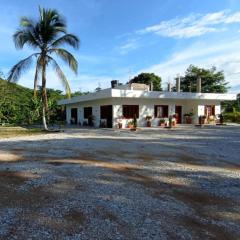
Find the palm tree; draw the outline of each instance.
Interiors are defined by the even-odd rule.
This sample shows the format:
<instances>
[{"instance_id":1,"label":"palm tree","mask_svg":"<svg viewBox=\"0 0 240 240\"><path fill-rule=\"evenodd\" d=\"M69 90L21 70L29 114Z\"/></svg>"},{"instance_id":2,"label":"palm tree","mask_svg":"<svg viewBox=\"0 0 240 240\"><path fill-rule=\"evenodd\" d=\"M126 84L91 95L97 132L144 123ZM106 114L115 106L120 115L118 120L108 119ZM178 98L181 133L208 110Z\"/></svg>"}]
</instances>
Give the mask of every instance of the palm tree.
<instances>
[{"instance_id":1,"label":"palm tree","mask_svg":"<svg viewBox=\"0 0 240 240\"><path fill-rule=\"evenodd\" d=\"M11 68L8 80L12 82L16 82L24 71L29 68L33 60L36 59L36 67L34 81L34 96L36 96L39 79L41 76L41 82L42 92L41 96L42 100L42 121L45 130L48 130L47 125L46 116L48 112L48 105L46 85L46 70L49 65L53 67L59 79L64 87L69 98L71 97L71 92L69 84L66 77L57 62L52 56L54 54L68 64L70 68L77 74L78 64L73 55L65 49L59 47L64 44L66 44L76 49L79 47L79 40L77 36L67 33L66 24L63 18L56 10L39 8L39 19L36 21L26 17L22 17L20 23L20 29L16 31L13 37L16 48L21 49L26 45L37 51L28 57L22 60Z\"/></svg>"}]
</instances>

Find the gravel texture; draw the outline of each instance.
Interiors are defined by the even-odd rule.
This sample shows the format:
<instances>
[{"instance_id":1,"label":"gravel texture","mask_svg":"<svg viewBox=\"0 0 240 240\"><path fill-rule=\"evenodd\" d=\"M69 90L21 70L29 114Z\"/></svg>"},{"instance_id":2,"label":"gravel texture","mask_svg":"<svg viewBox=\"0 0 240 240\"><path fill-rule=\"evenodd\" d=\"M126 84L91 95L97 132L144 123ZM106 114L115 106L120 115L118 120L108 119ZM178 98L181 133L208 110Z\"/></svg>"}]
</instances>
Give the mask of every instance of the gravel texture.
<instances>
[{"instance_id":1,"label":"gravel texture","mask_svg":"<svg viewBox=\"0 0 240 240\"><path fill-rule=\"evenodd\" d=\"M240 126L206 126L202 128L191 126L181 126L175 129L140 129L135 132L124 130L102 129L67 129L63 132L51 134L0 139L0 239L64 239L68 240L83 239L183 239L240 239Z\"/></svg>"}]
</instances>

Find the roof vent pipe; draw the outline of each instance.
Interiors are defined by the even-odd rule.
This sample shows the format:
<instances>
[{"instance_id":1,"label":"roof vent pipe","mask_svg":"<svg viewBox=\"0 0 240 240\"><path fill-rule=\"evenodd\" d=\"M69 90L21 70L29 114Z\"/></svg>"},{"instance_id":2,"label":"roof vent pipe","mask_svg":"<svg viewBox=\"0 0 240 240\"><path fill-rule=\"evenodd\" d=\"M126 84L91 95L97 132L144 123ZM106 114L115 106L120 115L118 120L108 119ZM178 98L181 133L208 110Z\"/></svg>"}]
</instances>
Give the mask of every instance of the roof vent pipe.
<instances>
[{"instance_id":1,"label":"roof vent pipe","mask_svg":"<svg viewBox=\"0 0 240 240\"><path fill-rule=\"evenodd\" d=\"M180 92L180 87L181 77L179 76L177 76L176 81L176 92Z\"/></svg>"},{"instance_id":2,"label":"roof vent pipe","mask_svg":"<svg viewBox=\"0 0 240 240\"><path fill-rule=\"evenodd\" d=\"M199 75L197 78L197 87L196 91L197 93L201 93L201 78Z\"/></svg>"},{"instance_id":3,"label":"roof vent pipe","mask_svg":"<svg viewBox=\"0 0 240 240\"><path fill-rule=\"evenodd\" d=\"M171 92L172 90L172 88L171 83L168 83L168 92Z\"/></svg>"}]
</instances>

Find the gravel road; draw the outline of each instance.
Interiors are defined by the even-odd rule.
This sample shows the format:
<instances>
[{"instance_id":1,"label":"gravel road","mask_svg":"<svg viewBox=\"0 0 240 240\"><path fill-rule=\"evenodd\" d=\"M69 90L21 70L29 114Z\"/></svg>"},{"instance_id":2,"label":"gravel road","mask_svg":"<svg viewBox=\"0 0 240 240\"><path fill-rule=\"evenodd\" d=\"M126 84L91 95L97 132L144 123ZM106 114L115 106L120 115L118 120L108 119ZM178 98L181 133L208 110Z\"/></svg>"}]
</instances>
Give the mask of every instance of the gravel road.
<instances>
[{"instance_id":1,"label":"gravel road","mask_svg":"<svg viewBox=\"0 0 240 240\"><path fill-rule=\"evenodd\" d=\"M0 139L0 239L45 239L64 239L68 240L81 239L179 239L205 239L231 240L240 239L240 126L208 126L201 128L190 126L182 126L172 130L164 129L141 129L135 132L125 130L101 129L67 129L63 132L41 135L37 135Z\"/></svg>"}]
</instances>

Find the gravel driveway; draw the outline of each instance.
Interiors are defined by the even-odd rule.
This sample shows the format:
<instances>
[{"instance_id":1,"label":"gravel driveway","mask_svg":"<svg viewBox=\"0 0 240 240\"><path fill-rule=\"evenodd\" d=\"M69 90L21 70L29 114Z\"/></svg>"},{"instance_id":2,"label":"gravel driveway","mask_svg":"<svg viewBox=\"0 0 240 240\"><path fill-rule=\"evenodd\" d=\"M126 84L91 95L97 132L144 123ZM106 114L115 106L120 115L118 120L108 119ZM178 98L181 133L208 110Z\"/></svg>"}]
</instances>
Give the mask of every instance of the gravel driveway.
<instances>
[{"instance_id":1,"label":"gravel driveway","mask_svg":"<svg viewBox=\"0 0 240 240\"><path fill-rule=\"evenodd\" d=\"M173 130L163 129L142 129L135 132L106 129L67 129L62 133L11 138L0 140L0 239L105 239L219 239L240 239L240 126L212 126L200 128L185 126Z\"/></svg>"}]
</instances>

